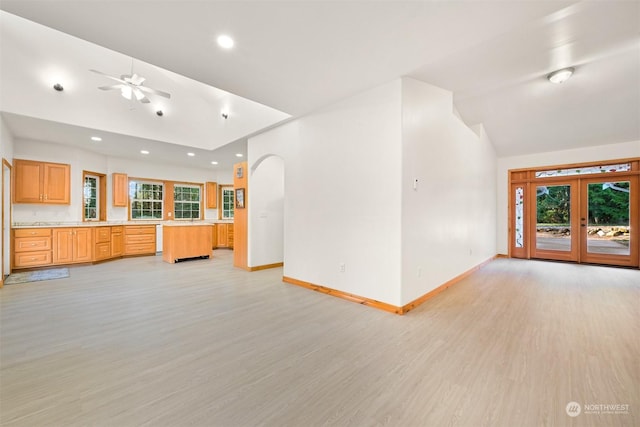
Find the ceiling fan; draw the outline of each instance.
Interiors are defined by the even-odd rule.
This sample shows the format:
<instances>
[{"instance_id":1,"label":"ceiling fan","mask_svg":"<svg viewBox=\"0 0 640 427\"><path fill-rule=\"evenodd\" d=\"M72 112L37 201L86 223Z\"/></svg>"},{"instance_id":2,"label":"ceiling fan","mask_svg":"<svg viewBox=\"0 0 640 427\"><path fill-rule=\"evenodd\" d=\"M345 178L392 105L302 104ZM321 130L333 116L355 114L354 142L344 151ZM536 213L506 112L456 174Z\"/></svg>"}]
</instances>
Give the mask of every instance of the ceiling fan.
<instances>
[{"instance_id":1,"label":"ceiling fan","mask_svg":"<svg viewBox=\"0 0 640 427\"><path fill-rule=\"evenodd\" d=\"M140 76L135 73L121 75L120 78L112 76L97 70L91 69L88 71L90 71L115 81L119 83L117 84L97 87L99 89L107 91L110 90L120 90L122 96L130 101L135 97L136 100L142 103L150 103L150 101L145 94L158 95L168 99L172 96L169 93L148 87L143 85L145 78Z\"/></svg>"}]
</instances>

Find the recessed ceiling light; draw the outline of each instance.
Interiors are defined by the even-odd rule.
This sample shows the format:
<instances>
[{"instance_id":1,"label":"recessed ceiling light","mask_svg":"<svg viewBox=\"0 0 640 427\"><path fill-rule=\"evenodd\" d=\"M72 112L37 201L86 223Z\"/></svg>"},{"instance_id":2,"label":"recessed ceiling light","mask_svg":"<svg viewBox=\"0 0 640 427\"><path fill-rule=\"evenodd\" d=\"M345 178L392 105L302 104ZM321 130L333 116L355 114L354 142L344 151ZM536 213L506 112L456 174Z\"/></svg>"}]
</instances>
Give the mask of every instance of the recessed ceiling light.
<instances>
[{"instance_id":1,"label":"recessed ceiling light","mask_svg":"<svg viewBox=\"0 0 640 427\"><path fill-rule=\"evenodd\" d=\"M218 165L218 162L216 161L211 161L211 164L214 165Z\"/></svg>"},{"instance_id":2,"label":"recessed ceiling light","mask_svg":"<svg viewBox=\"0 0 640 427\"><path fill-rule=\"evenodd\" d=\"M187 155L191 157L195 156L195 153L191 152L188 152Z\"/></svg>"},{"instance_id":3,"label":"recessed ceiling light","mask_svg":"<svg viewBox=\"0 0 640 427\"><path fill-rule=\"evenodd\" d=\"M92 136L91 139L92 141L96 141L97 142L102 141L102 138L97 136Z\"/></svg>"},{"instance_id":4,"label":"recessed ceiling light","mask_svg":"<svg viewBox=\"0 0 640 427\"><path fill-rule=\"evenodd\" d=\"M230 36L226 35L221 35L217 38L217 42L219 46L225 49L229 49L233 47L234 45L234 41Z\"/></svg>"},{"instance_id":5,"label":"recessed ceiling light","mask_svg":"<svg viewBox=\"0 0 640 427\"><path fill-rule=\"evenodd\" d=\"M547 76L548 80L553 83L558 84L562 83L566 81L571 77L575 70L574 68L570 67L555 71L551 73Z\"/></svg>"},{"instance_id":6,"label":"recessed ceiling light","mask_svg":"<svg viewBox=\"0 0 640 427\"><path fill-rule=\"evenodd\" d=\"M243 154L239 153L238 154L237 152L236 157L243 157Z\"/></svg>"},{"instance_id":7,"label":"recessed ceiling light","mask_svg":"<svg viewBox=\"0 0 640 427\"><path fill-rule=\"evenodd\" d=\"M141 150L140 153L143 154L149 154L149 151L145 150Z\"/></svg>"}]
</instances>

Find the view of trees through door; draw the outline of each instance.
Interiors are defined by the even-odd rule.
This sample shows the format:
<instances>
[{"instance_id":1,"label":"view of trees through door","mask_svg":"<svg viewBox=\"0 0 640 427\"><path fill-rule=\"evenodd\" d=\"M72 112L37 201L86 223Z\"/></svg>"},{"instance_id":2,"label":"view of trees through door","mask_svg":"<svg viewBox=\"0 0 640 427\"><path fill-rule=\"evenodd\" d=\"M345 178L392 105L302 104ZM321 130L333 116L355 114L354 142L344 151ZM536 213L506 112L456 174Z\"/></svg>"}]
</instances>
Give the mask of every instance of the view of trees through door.
<instances>
[{"instance_id":1,"label":"view of trees through door","mask_svg":"<svg viewBox=\"0 0 640 427\"><path fill-rule=\"evenodd\" d=\"M510 171L510 254L514 257L547 259L615 265L638 266L640 262L638 235L640 200L638 193L640 162L637 158L618 164L572 165L544 170L526 170Z\"/></svg>"}]
</instances>

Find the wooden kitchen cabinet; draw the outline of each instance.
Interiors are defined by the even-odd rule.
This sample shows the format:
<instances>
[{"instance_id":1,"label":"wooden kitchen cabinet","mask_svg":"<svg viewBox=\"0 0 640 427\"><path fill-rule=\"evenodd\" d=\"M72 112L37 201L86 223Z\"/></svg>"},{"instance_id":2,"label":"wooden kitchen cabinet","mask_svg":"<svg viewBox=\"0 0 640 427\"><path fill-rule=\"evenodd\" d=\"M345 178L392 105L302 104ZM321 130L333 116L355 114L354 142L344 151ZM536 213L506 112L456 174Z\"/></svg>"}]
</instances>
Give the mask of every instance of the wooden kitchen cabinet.
<instances>
[{"instance_id":1,"label":"wooden kitchen cabinet","mask_svg":"<svg viewBox=\"0 0 640 427\"><path fill-rule=\"evenodd\" d=\"M66 164L51 163L17 159L14 159L13 172L14 170L13 183L13 203L22 203L61 204L70 204L70 165Z\"/></svg>"},{"instance_id":2,"label":"wooden kitchen cabinet","mask_svg":"<svg viewBox=\"0 0 640 427\"><path fill-rule=\"evenodd\" d=\"M156 225L141 225L139 226L124 226L124 255L147 255L156 253Z\"/></svg>"},{"instance_id":3,"label":"wooden kitchen cabinet","mask_svg":"<svg viewBox=\"0 0 640 427\"><path fill-rule=\"evenodd\" d=\"M111 257L119 257L124 255L124 235L123 226L111 226Z\"/></svg>"},{"instance_id":4,"label":"wooden kitchen cabinet","mask_svg":"<svg viewBox=\"0 0 640 427\"><path fill-rule=\"evenodd\" d=\"M53 242L53 251L52 256L53 260L53 264L65 264L89 262L93 261L93 231L91 227L84 227L80 228L52 228Z\"/></svg>"},{"instance_id":5,"label":"wooden kitchen cabinet","mask_svg":"<svg viewBox=\"0 0 640 427\"><path fill-rule=\"evenodd\" d=\"M218 187L216 182L206 182L206 209L216 209L217 207L218 191Z\"/></svg>"},{"instance_id":6,"label":"wooden kitchen cabinet","mask_svg":"<svg viewBox=\"0 0 640 427\"><path fill-rule=\"evenodd\" d=\"M115 207L127 207L128 201L128 178L127 174L119 173L113 173L112 176L112 205Z\"/></svg>"},{"instance_id":7,"label":"wooden kitchen cabinet","mask_svg":"<svg viewBox=\"0 0 640 427\"><path fill-rule=\"evenodd\" d=\"M52 249L51 228L36 228L34 229L16 229L13 233L13 267L17 269L21 268L38 267L52 264Z\"/></svg>"},{"instance_id":8,"label":"wooden kitchen cabinet","mask_svg":"<svg viewBox=\"0 0 640 427\"><path fill-rule=\"evenodd\" d=\"M192 225L167 225L163 226L163 261L170 263L183 259L201 257L210 257L212 253L212 244L211 240L212 234L211 229L214 225Z\"/></svg>"},{"instance_id":9,"label":"wooden kitchen cabinet","mask_svg":"<svg viewBox=\"0 0 640 427\"><path fill-rule=\"evenodd\" d=\"M215 229L216 227L216 248L233 248L233 223L217 223Z\"/></svg>"},{"instance_id":10,"label":"wooden kitchen cabinet","mask_svg":"<svg viewBox=\"0 0 640 427\"><path fill-rule=\"evenodd\" d=\"M111 258L111 227L107 226L103 227L94 227L94 240L95 244L94 251L94 260L97 261L103 260Z\"/></svg>"}]
</instances>

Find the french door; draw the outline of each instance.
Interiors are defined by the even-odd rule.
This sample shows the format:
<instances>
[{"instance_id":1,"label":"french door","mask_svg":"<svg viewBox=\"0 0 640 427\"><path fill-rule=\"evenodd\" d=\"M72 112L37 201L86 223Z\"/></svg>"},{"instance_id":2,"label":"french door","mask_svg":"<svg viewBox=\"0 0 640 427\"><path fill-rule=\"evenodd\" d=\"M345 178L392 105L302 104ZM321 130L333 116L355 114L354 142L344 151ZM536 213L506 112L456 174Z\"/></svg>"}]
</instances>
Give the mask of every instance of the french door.
<instances>
[{"instance_id":1,"label":"french door","mask_svg":"<svg viewBox=\"0 0 640 427\"><path fill-rule=\"evenodd\" d=\"M589 173L584 176L562 176L554 175L548 178L535 171L515 172L512 176L521 177L520 182L511 182L510 252L512 257L544 259L638 267L640 263L640 232L640 219L639 174L629 169L626 173Z\"/></svg>"}]
</instances>

